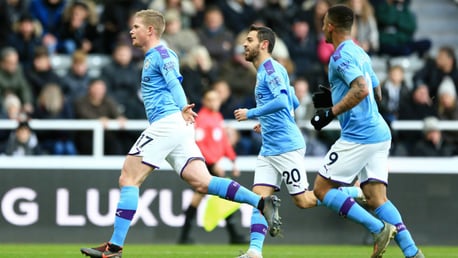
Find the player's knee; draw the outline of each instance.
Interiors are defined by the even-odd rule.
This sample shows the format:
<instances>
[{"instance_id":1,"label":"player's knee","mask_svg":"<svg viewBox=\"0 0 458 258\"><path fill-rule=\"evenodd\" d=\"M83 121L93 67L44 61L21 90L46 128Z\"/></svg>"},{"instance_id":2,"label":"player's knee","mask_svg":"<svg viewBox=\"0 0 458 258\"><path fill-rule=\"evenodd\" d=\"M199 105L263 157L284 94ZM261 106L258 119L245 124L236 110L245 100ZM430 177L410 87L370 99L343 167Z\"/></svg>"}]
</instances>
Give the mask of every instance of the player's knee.
<instances>
[{"instance_id":1,"label":"player's knee","mask_svg":"<svg viewBox=\"0 0 458 258\"><path fill-rule=\"evenodd\" d=\"M311 207L306 201L302 200L299 201L295 200L294 202L296 206L297 207L301 209L306 209Z\"/></svg>"},{"instance_id":2,"label":"player's knee","mask_svg":"<svg viewBox=\"0 0 458 258\"><path fill-rule=\"evenodd\" d=\"M308 192L305 193L301 195L296 195L293 199L293 201L296 206L297 207L301 209L305 209L313 207L317 206L316 205L316 198L309 198L309 195L305 194Z\"/></svg>"},{"instance_id":3,"label":"player's knee","mask_svg":"<svg viewBox=\"0 0 458 258\"><path fill-rule=\"evenodd\" d=\"M323 200L325 195L325 191L319 188L315 188L313 191L313 192L317 199L321 200L321 201Z\"/></svg>"},{"instance_id":4,"label":"player's knee","mask_svg":"<svg viewBox=\"0 0 458 258\"><path fill-rule=\"evenodd\" d=\"M198 192L198 193L205 194L208 192L208 185L207 185L203 183L199 182L199 183L194 184L191 186L195 189L194 190Z\"/></svg>"}]
</instances>

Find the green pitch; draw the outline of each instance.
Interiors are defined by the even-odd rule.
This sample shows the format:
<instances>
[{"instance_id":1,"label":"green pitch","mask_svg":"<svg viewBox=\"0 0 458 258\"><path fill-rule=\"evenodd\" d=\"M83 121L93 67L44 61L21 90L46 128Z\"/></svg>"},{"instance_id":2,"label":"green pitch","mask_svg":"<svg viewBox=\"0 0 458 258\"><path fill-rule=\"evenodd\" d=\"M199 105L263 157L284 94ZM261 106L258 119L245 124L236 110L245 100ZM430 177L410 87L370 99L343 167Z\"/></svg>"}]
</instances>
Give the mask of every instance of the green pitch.
<instances>
[{"instance_id":1,"label":"green pitch","mask_svg":"<svg viewBox=\"0 0 458 258\"><path fill-rule=\"evenodd\" d=\"M240 253L238 252L247 249L246 245L235 246L233 245L198 245L189 246L167 245L127 245L124 251L123 258L223 258L221 257L234 258ZM344 258L366 258L370 256L371 250L371 246L339 246L331 245L327 246L297 245L267 245L264 249L264 258L331 258L335 257ZM79 251L80 247L94 246L93 242L92 244L55 244L51 245L47 244L0 244L0 258L27 258L31 257L38 258L80 258L85 257ZM439 258L458 257L458 247L446 246L442 247L434 246L425 246L421 248L427 258ZM399 258L403 257L399 249L395 245L391 245L383 257L386 258Z\"/></svg>"}]
</instances>

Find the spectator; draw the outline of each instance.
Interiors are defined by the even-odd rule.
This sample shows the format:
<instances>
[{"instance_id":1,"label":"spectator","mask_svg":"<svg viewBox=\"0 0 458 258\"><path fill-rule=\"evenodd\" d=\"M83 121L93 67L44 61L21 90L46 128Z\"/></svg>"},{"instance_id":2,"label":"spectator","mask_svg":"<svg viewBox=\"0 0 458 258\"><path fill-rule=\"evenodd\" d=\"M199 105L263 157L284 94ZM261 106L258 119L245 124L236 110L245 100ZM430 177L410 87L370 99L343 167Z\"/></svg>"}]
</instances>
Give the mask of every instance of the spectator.
<instances>
[{"instance_id":1,"label":"spectator","mask_svg":"<svg viewBox=\"0 0 458 258\"><path fill-rule=\"evenodd\" d=\"M32 92L33 98L36 99L42 90L44 86L48 83L55 83L59 85L61 84L61 78L56 74L51 65L51 60L46 47L42 46L35 47L35 52L31 67L25 69L25 74L26 78L30 85Z\"/></svg>"},{"instance_id":2,"label":"spectator","mask_svg":"<svg viewBox=\"0 0 458 258\"><path fill-rule=\"evenodd\" d=\"M218 92L218 93L222 100L222 105L221 103L220 111L222 114L224 119L233 119L234 117L233 113L235 109L242 107L242 106L239 102L232 94L232 92L228 82L227 81L222 79L218 79L218 80L214 82L211 86L211 88Z\"/></svg>"},{"instance_id":3,"label":"spectator","mask_svg":"<svg viewBox=\"0 0 458 258\"><path fill-rule=\"evenodd\" d=\"M101 52L101 42L99 32L97 27L98 19L98 15L95 9L95 4L89 0L76 0L67 6L64 12L62 22L59 27L57 33L57 37L58 43L57 48L57 52L65 54L72 54L75 50L80 49L87 53L97 53Z\"/></svg>"},{"instance_id":4,"label":"spectator","mask_svg":"<svg viewBox=\"0 0 458 258\"><path fill-rule=\"evenodd\" d=\"M385 0L385 2L376 6L375 10L379 33L380 45L380 54L385 54L391 56L407 56L415 53L422 57L428 52L431 46L431 39L415 39L414 35L417 29L417 23L415 13L412 12L409 7L410 1L400 0Z\"/></svg>"},{"instance_id":5,"label":"spectator","mask_svg":"<svg viewBox=\"0 0 458 258\"><path fill-rule=\"evenodd\" d=\"M243 30L250 26L255 20L258 15L250 2L245 0L219 0L219 6L223 14L227 28L235 35L239 34Z\"/></svg>"},{"instance_id":6,"label":"spectator","mask_svg":"<svg viewBox=\"0 0 458 258\"><path fill-rule=\"evenodd\" d=\"M29 12L29 10L30 0L7 0L7 5L6 9L8 10L10 20L13 24L19 20L22 15Z\"/></svg>"},{"instance_id":7,"label":"spectator","mask_svg":"<svg viewBox=\"0 0 458 258\"><path fill-rule=\"evenodd\" d=\"M20 99L14 94L10 93L3 97L3 95L1 100L0 98L0 103L2 103L1 107L2 107L0 114L0 119L7 119L17 121L19 121L27 117L22 111L22 105ZM0 153L4 153L6 143L9 137L12 130L8 129L0 129Z\"/></svg>"},{"instance_id":8,"label":"spectator","mask_svg":"<svg viewBox=\"0 0 458 258\"><path fill-rule=\"evenodd\" d=\"M389 68L388 75L387 79L381 83L382 100L379 104L379 110L386 122L390 125L393 121L398 120L400 108L401 103L405 102L409 100L410 90L407 85L405 79L404 74L404 70L401 65L396 65Z\"/></svg>"},{"instance_id":9,"label":"spectator","mask_svg":"<svg viewBox=\"0 0 458 258\"><path fill-rule=\"evenodd\" d=\"M20 121L15 131L11 133L6 145L5 154L9 156L21 156L40 155L41 152L38 140L35 134L32 130L29 125L27 121Z\"/></svg>"},{"instance_id":10,"label":"spectator","mask_svg":"<svg viewBox=\"0 0 458 258\"><path fill-rule=\"evenodd\" d=\"M439 50L435 59L430 59L426 60L425 65L419 70L415 73L413 79L414 83L414 87L427 87L429 95L432 99L437 99L438 90L440 86L443 81L447 77L451 79L456 91L458 91L458 74L457 63L454 49L449 46L442 46Z\"/></svg>"},{"instance_id":11,"label":"spectator","mask_svg":"<svg viewBox=\"0 0 458 258\"><path fill-rule=\"evenodd\" d=\"M88 85L91 78L88 73L87 55L83 50L78 50L73 53L72 58L72 63L69 72L65 76L65 80L63 80L62 85L63 92L66 98L73 104L74 100L79 97L84 95L87 91Z\"/></svg>"},{"instance_id":12,"label":"spectator","mask_svg":"<svg viewBox=\"0 0 458 258\"><path fill-rule=\"evenodd\" d=\"M399 111L399 120L422 120L427 117L431 116L435 116L437 112L427 91L426 87L419 87L411 91L410 95L407 101L400 102ZM394 141L398 143L396 149L392 149L392 154L396 156L404 156L410 154L414 147L414 144L417 140L422 138L422 133L418 131L414 130L406 130L404 131L400 131L398 132Z\"/></svg>"},{"instance_id":13,"label":"spectator","mask_svg":"<svg viewBox=\"0 0 458 258\"><path fill-rule=\"evenodd\" d=\"M165 30L162 38L166 41L168 46L175 51L180 59L186 57L192 49L197 47L200 43L199 38L194 30L188 29L183 28L180 14L178 10L174 9L170 9L165 12L164 17L166 24Z\"/></svg>"},{"instance_id":14,"label":"spectator","mask_svg":"<svg viewBox=\"0 0 458 258\"><path fill-rule=\"evenodd\" d=\"M193 8L193 9L190 13L189 11L190 23L190 28L194 30L196 30L201 27L203 26L204 20L204 16L206 8L206 1L204 0L191 0Z\"/></svg>"},{"instance_id":15,"label":"spectator","mask_svg":"<svg viewBox=\"0 0 458 258\"><path fill-rule=\"evenodd\" d=\"M310 26L311 23L308 19L307 15L301 13L294 21L292 25L292 32L289 36L284 38L293 62L296 68L295 76L302 77L313 78L317 74L321 74L323 68L318 59L317 52L317 44L318 40L315 33L312 32Z\"/></svg>"},{"instance_id":16,"label":"spectator","mask_svg":"<svg viewBox=\"0 0 458 258\"><path fill-rule=\"evenodd\" d=\"M131 46L124 43L118 43L116 46L112 54L112 61L106 66L102 68L101 75L105 81L107 86L107 92L119 105L120 112L124 113L127 118L138 119L145 119L145 114L144 107L138 96L138 92L140 89L138 82L141 78L141 70L132 61L132 50ZM134 135L137 139L137 134Z\"/></svg>"},{"instance_id":17,"label":"spectator","mask_svg":"<svg viewBox=\"0 0 458 258\"><path fill-rule=\"evenodd\" d=\"M60 85L53 83L47 83L42 89L38 97L36 108L34 114L34 118L41 119L73 119L74 117L73 109L70 103L65 98L62 92ZM73 131L63 130L40 130L37 134L42 150L48 154L57 155L76 155L77 153L76 147L73 139L74 135Z\"/></svg>"},{"instance_id":18,"label":"spectator","mask_svg":"<svg viewBox=\"0 0 458 258\"><path fill-rule=\"evenodd\" d=\"M12 22L10 18L10 12L9 12L7 0L0 0L0 29L1 27L0 31L0 49L4 47L8 46L8 39L12 33Z\"/></svg>"},{"instance_id":19,"label":"spectator","mask_svg":"<svg viewBox=\"0 0 458 258\"><path fill-rule=\"evenodd\" d=\"M29 7L29 11L35 19L39 21L43 29L42 40L42 44L47 47L50 54L54 54L58 43L57 36L58 28L62 22L62 17L67 0L31 0Z\"/></svg>"},{"instance_id":20,"label":"spectator","mask_svg":"<svg viewBox=\"0 0 458 258\"><path fill-rule=\"evenodd\" d=\"M3 119L20 120L23 116L21 100L20 101L19 97L12 93L9 93L5 95L7 96L2 97L0 103L2 103L2 109L0 113L0 118Z\"/></svg>"},{"instance_id":21,"label":"spectator","mask_svg":"<svg viewBox=\"0 0 458 258\"><path fill-rule=\"evenodd\" d=\"M182 64L180 69L183 79L182 85L189 102L195 104L195 110L198 111L201 106L201 99L205 91L209 89L211 84L216 80L217 74L212 62L211 58L207 50L204 46L198 46L193 48L189 54L186 58L182 59Z\"/></svg>"},{"instance_id":22,"label":"spectator","mask_svg":"<svg viewBox=\"0 0 458 258\"><path fill-rule=\"evenodd\" d=\"M290 1L274 0L267 0L265 4L259 11L259 15L261 19L265 21L265 25L269 27L278 34L279 37L283 39L284 38L291 33L291 24L296 15L298 7L294 4L288 2Z\"/></svg>"},{"instance_id":23,"label":"spectator","mask_svg":"<svg viewBox=\"0 0 458 258\"><path fill-rule=\"evenodd\" d=\"M19 19L13 26L13 32L10 36L8 41L10 46L14 47L17 51L19 55L19 59L21 64L24 69L30 68L32 64L34 56L35 48L42 46L42 39L41 37L42 33L42 29L40 24L38 21L34 20L32 16L26 13L21 15Z\"/></svg>"},{"instance_id":24,"label":"spectator","mask_svg":"<svg viewBox=\"0 0 458 258\"><path fill-rule=\"evenodd\" d=\"M150 1L149 8L157 10L165 14L169 10L177 10L180 15L180 20L183 28L187 29L191 27L191 18L196 12L196 8L195 4L202 1L188 0L156 0L154 1Z\"/></svg>"},{"instance_id":25,"label":"spectator","mask_svg":"<svg viewBox=\"0 0 458 258\"><path fill-rule=\"evenodd\" d=\"M124 128L126 119L119 111L117 102L106 94L107 87L104 81L100 79L93 79L89 84L86 95L83 96L76 99L74 103L75 117L78 119L98 119L106 130L109 119L116 119L118 122L121 128ZM123 138L118 135L120 134L116 131L105 130L104 135L104 155L122 155L127 152L122 144ZM81 132L77 132L75 142L79 153L83 155L91 155L93 144L92 133L80 131ZM130 142L126 145L132 146L133 142Z\"/></svg>"},{"instance_id":26,"label":"spectator","mask_svg":"<svg viewBox=\"0 0 458 258\"><path fill-rule=\"evenodd\" d=\"M143 63L144 54L142 50L132 45L132 39L130 34L129 31L122 31L118 36L115 43L110 42L110 48L112 52L108 54L112 55L117 45L121 44L128 45L131 47L132 57L132 61L136 66L141 67L142 67ZM133 24L133 18L134 12L129 18L127 22L129 28L132 28ZM106 44L104 42L102 47L107 48ZM167 43L161 39L163 44ZM103 52L108 53L106 49L105 51Z\"/></svg>"},{"instance_id":27,"label":"spectator","mask_svg":"<svg viewBox=\"0 0 458 258\"><path fill-rule=\"evenodd\" d=\"M103 40L103 47L108 55L109 54L113 53L114 48L120 37L128 35L130 28L130 20L133 14L137 11L147 8L149 6L140 0L111 0L109 1L104 1L104 8L101 14L101 23L104 28L102 36Z\"/></svg>"},{"instance_id":28,"label":"spectator","mask_svg":"<svg viewBox=\"0 0 458 258\"><path fill-rule=\"evenodd\" d=\"M231 89L227 81L220 79L212 83L212 89L218 93L222 100L220 111L224 119L234 119L234 110L243 107L245 104L238 98L232 94ZM261 139L260 134L256 133L252 130L244 131L239 131L235 132L231 129L230 132L233 137L229 137L232 139L238 139L233 141L236 142L235 148L237 155L254 155L259 152L261 144Z\"/></svg>"},{"instance_id":29,"label":"spectator","mask_svg":"<svg viewBox=\"0 0 458 258\"><path fill-rule=\"evenodd\" d=\"M234 34L229 30L225 27L223 14L219 8L215 6L211 6L206 10L205 14L204 23L202 27L197 31L198 36L202 45L204 45L208 50L214 64L218 71L220 70L219 64L225 63L227 61L231 58L233 51Z\"/></svg>"},{"instance_id":30,"label":"spectator","mask_svg":"<svg viewBox=\"0 0 458 258\"><path fill-rule=\"evenodd\" d=\"M328 146L320 140L318 138L319 133L314 130L308 130L305 126L310 120L315 112L311 96L309 89L309 83L305 78L301 77L294 80L293 85L295 94L299 101L299 106L295 110L295 119L300 128L306 144L306 156L324 156L328 150Z\"/></svg>"},{"instance_id":31,"label":"spectator","mask_svg":"<svg viewBox=\"0 0 458 258\"><path fill-rule=\"evenodd\" d=\"M458 110L457 93L454 85L451 79L449 78L443 82L440 87L438 91L438 118L442 120L458 121ZM458 150L458 130L451 130L449 131L443 131L442 133L444 140L453 144L456 150Z\"/></svg>"},{"instance_id":32,"label":"spectator","mask_svg":"<svg viewBox=\"0 0 458 258\"><path fill-rule=\"evenodd\" d=\"M359 44L367 53L372 54L378 53L379 47L379 34L377 25L377 21L374 13L374 9L369 0L348 0L347 3L354 11L355 15L355 30L351 30L356 32L355 39Z\"/></svg>"},{"instance_id":33,"label":"spectator","mask_svg":"<svg viewBox=\"0 0 458 258\"><path fill-rule=\"evenodd\" d=\"M447 142L443 140L442 132L439 127L439 120L435 117L426 117L423 121L423 136L421 140L416 142L415 146L412 152L412 156L433 157L449 157L455 155L456 151L452 145Z\"/></svg>"},{"instance_id":34,"label":"spectator","mask_svg":"<svg viewBox=\"0 0 458 258\"><path fill-rule=\"evenodd\" d=\"M236 106L241 107L241 106L250 108L255 106L255 100L253 94L256 83L256 70L253 65L245 60L245 55L243 45L237 45L234 49L234 51L231 59L223 63L219 74L220 78L228 82L231 90L231 94L234 98L238 100L239 104ZM234 118L232 114L231 119Z\"/></svg>"},{"instance_id":35,"label":"spectator","mask_svg":"<svg viewBox=\"0 0 458 258\"><path fill-rule=\"evenodd\" d=\"M25 112L29 114L33 112L32 92L25 76L21 67L19 63L19 57L17 52L14 48L10 47L6 47L0 50L0 96L5 97L8 93L12 93L18 96L23 104L22 109Z\"/></svg>"},{"instance_id":36,"label":"spectator","mask_svg":"<svg viewBox=\"0 0 458 258\"><path fill-rule=\"evenodd\" d=\"M310 33L314 33L315 34L317 39L319 39L323 37L322 27L323 25L323 20L326 13L330 7L332 3L331 4L331 0L316 0L311 10L311 14L306 15L311 16L312 20L310 24Z\"/></svg>"}]
</instances>

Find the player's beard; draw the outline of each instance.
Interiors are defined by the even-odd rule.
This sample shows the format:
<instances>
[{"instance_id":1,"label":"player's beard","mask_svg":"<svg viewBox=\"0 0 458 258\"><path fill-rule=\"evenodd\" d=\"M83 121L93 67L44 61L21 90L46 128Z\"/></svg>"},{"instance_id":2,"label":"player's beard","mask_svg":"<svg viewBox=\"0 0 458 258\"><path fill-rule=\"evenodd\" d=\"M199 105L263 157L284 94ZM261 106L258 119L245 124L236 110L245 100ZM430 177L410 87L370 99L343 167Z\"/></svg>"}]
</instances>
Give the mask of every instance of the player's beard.
<instances>
[{"instance_id":1,"label":"player's beard","mask_svg":"<svg viewBox=\"0 0 458 258\"><path fill-rule=\"evenodd\" d=\"M251 50L248 50L248 52L245 52L245 60L251 62L255 60L259 55L259 44L258 47Z\"/></svg>"}]
</instances>

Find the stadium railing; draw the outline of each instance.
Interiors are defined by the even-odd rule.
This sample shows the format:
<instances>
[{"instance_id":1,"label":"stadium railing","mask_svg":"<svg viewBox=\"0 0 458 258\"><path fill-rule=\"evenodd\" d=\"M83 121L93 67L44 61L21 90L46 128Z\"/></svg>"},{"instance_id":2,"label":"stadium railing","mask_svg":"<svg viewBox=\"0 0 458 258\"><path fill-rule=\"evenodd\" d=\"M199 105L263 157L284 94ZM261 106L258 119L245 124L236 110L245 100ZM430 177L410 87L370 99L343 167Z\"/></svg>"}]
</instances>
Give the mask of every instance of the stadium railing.
<instances>
[{"instance_id":1,"label":"stadium railing","mask_svg":"<svg viewBox=\"0 0 458 258\"><path fill-rule=\"evenodd\" d=\"M89 156L60 156L10 157L6 156L0 157L0 169L9 168L42 168L57 169L61 168L76 169L118 169L122 167L123 157L115 156L116 157L104 156L103 151L105 130L122 130L141 131L145 129L148 125L147 120L128 120L122 129L116 120L109 121L106 129L99 120L41 120L33 119L28 122L33 130L69 130L73 131L82 130L93 131L93 154ZM458 173L458 157L436 157L432 158L398 157L390 157L390 172L401 173ZM394 121L392 125L393 130L422 130L423 125L423 121ZM237 161L239 168L243 171L251 171L255 157L253 156L240 156ZM239 130L251 130L256 122L252 121L239 122L235 120L227 120L226 124ZM322 157L307 157L307 169L311 171L316 171L319 167L322 161ZM439 127L443 130L458 130L458 121L439 121ZM0 120L0 129L13 129L17 127L17 122L12 120ZM338 130L340 127L337 121L334 121L323 130ZM299 124L300 127L304 128L313 129L309 123ZM169 164L161 164L161 169L170 169ZM230 166L229 162L223 164L227 169Z\"/></svg>"}]
</instances>

